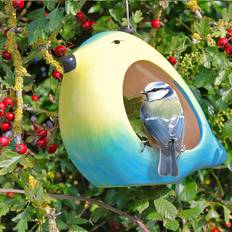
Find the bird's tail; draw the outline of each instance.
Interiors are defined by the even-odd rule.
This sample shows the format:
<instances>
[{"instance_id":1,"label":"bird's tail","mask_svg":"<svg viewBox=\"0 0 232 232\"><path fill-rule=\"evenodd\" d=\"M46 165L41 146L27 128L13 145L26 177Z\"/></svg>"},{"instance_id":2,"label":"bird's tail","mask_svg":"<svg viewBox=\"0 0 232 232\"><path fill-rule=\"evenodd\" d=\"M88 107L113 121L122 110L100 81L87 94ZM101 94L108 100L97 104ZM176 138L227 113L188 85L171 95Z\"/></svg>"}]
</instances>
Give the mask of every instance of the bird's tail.
<instances>
[{"instance_id":1,"label":"bird's tail","mask_svg":"<svg viewBox=\"0 0 232 232\"><path fill-rule=\"evenodd\" d=\"M178 176L178 170L176 152L175 146L175 142L173 141L168 144L168 147L160 150L160 156L158 168L158 174L161 176L165 176L169 175L174 176Z\"/></svg>"}]
</instances>

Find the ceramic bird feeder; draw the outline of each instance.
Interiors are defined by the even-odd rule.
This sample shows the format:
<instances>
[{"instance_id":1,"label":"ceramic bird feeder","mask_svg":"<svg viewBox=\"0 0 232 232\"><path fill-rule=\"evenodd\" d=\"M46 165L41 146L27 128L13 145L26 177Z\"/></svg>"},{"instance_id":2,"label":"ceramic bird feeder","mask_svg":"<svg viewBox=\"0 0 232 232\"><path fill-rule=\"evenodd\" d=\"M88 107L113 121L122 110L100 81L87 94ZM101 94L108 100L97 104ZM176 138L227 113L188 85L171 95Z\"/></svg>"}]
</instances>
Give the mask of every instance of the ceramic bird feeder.
<instances>
[{"instance_id":1,"label":"ceramic bird feeder","mask_svg":"<svg viewBox=\"0 0 232 232\"><path fill-rule=\"evenodd\" d=\"M94 35L78 48L71 57L66 58L72 60L71 64L64 60L64 66L66 73L63 79L59 107L59 116L61 132L65 147L71 159L78 169L92 184L103 187L153 185L158 184L177 183L196 170L215 166L224 162L226 158L225 150L213 134L208 124L204 114L199 104L190 89L171 64L157 51L139 38L124 32L105 32ZM185 115L185 134L184 138L185 150L178 158L179 175L175 177L158 175L157 168L159 156L159 148L147 145L141 154L141 141L130 124L124 105L123 96L130 99L141 96L141 91L151 81L162 81L168 83L177 93Z\"/></svg>"}]
</instances>

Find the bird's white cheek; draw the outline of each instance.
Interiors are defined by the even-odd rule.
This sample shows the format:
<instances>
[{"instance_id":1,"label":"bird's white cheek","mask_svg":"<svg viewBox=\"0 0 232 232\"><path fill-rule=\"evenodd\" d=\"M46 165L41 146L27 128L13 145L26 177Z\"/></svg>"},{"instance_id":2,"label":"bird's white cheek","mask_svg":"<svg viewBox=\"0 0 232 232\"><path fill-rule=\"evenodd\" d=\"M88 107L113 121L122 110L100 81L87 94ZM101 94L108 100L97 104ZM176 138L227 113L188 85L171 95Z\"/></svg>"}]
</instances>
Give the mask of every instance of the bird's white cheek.
<instances>
[{"instance_id":1,"label":"bird's white cheek","mask_svg":"<svg viewBox=\"0 0 232 232\"><path fill-rule=\"evenodd\" d=\"M148 96L149 94L149 98L151 101L158 100L162 99L168 92L168 90L160 90L158 91L149 93Z\"/></svg>"}]
</instances>

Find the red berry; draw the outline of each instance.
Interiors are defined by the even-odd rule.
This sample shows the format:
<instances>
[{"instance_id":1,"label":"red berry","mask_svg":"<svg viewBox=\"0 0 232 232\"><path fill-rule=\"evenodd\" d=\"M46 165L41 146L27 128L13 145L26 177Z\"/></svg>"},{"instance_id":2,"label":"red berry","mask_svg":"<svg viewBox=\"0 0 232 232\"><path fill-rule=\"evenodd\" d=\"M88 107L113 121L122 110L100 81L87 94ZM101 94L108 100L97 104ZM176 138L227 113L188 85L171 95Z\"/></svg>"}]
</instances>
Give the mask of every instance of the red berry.
<instances>
[{"instance_id":1,"label":"red berry","mask_svg":"<svg viewBox=\"0 0 232 232\"><path fill-rule=\"evenodd\" d=\"M46 137L47 135L47 130L39 129L37 131L36 129L36 134L40 137Z\"/></svg>"},{"instance_id":2,"label":"red berry","mask_svg":"<svg viewBox=\"0 0 232 232\"><path fill-rule=\"evenodd\" d=\"M62 75L62 73L57 70L53 70L52 75L54 79L59 79L57 80L61 79Z\"/></svg>"},{"instance_id":3,"label":"red berry","mask_svg":"<svg viewBox=\"0 0 232 232\"><path fill-rule=\"evenodd\" d=\"M40 97L37 95L32 95L31 97L32 101L38 101Z\"/></svg>"},{"instance_id":4,"label":"red berry","mask_svg":"<svg viewBox=\"0 0 232 232\"><path fill-rule=\"evenodd\" d=\"M14 8L18 9L22 9L24 6L24 2L25 4L24 0L14 0L12 1L13 3Z\"/></svg>"},{"instance_id":5,"label":"red berry","mask_svg":"<svg viewBox=\"0 0 232 232\"><path fill-rule=\"evenodd\" d=\"M11 129L11 124L8 122L2 122L1 125L1 129L4 133L5 132Z\"/></svg>"},{"instance_id":6,"label":"red berry","mask_svg":"<svg viewBox=\"0 0 232 232\"><path fill-rule=\"evenodd\" d=\"M23 154L27 153L27 149L28 151L26 144L22 144L24 143L20 144L17 144L16 147L16 152L19 154Z\"/></svg>"},{"instance_id":7,"label":"red berry","mask_svg":"<svg viewBox=\"0 0 232 232\"><path fill-rule=\"evenodd\" d=\"M8 107L12 107L14 105L14 101L11 99L13 98L7 97L3 100L3 103Z\"/></svg>"},{"instance_id":8,"label":"red berry","mask_svg":"<svg viewBox=\"0 0 232 232\"><path fill-rule=\"evenodd\" d=\"M226 222L225 225L225 227L230 228L232 227L232 222Z\"/></svg>"},{"instance_id":9,"label":"red berry","mask_svg":"<svg viewBox=\"0 0 232 232\"><path fill-rule=\"evenodd\" d=\"M232 28L231 28L227 30L227 37L230 38L232 37Z\"/></svg>"},{"instance_id":10,"label":"red berry","mask_svg":"<svg viewBox=\"0 0 232 232\"><path fill-rule=\"evenodd\" d=\"M6 105L2 102L0 102L0 116L3 117L5 113Z\"/></svg>"},{"instance_id":11,"label":"red berry","mask_svg":"<svg viewBox=\"0 0 232 232\"><path fill-rule=\"evenodd\" d=\"M10 139L9 138L5 136L1 136L0 139L0 146L4 147L9 145L10 143Z\"/></svg>"},{"instance_id":12,"label":"red berry","mask_svg":"<svg viewBox=\"0 0 232 232\"><path fill-rule=\"evenodd\" d=\"M39 138L41 139L37 140L36 145L41 148L44 148L47 144L47 139L45 138Z\"/></svg>"},{"instance_id":13,"label":"red berry","mask_svg":"<svg viewBox=\"0 0 232 232\"><path fill-rule=\"evenodd\" d=\"M119 223L115 221L111 221L109 224L109 226L112 232L113 231L119 231L121 228L121 224L119 224Z\"/></svg>"},{"instance_id":14,"label":"red berry","mask_svg":"<svg viewBox=\"0 0 232 232\"><path fill-rule=\"evenodd\" d=\"M7 192L6 194L9 198L13 198L15 194L14 192Z\"/></svg>"},{"instance_id":15,"label":"red berry","mask_svg":"<svg viewBox=\"0 0 232 232\"><path fill-rule=\"evenodd\" d=\"M56 55L57 56L61 57L65 55L67 51L67 48L65 46L61 45L60 45L56 47L55 47L54 51Z\"/></svg>"},{"instance_id":16,"label":"red berry","mask_svg":"<svg viewBox=\"0 0 232 232\"><path fill-rule=\"evenodd\" d=\"M83 21L85 18L85 16L83 12L82 11L78 11L76 14L76 19L79 21Z\"/></svg>"},{"instance_id":17,"label":"red berry","mask_svg":"<svg viewBox=\"0 0 232 232\"><path fill-rule=\"evenodd\" d=\"M225 49L225 51L227 55L227 56L231 56L232 54L232 45L227 45Z\"/></svg>"},{"instance_id":18,"label":"red berry","mask_svg":"<svg viewBox=\"0 0 232 232\"><path fill-rule=\"evenodd\" d=\"M52 153L51 154L56 152L56 151L58 147L58 145L56 144L51 144L48 149L48 153Z\"/></svg>"},{"instance_id":19,"label":"red berry","mask_svg":"<svg viewBox=\"0 0 232 232\"><path fill-rule=\"evenodd\" d=\"M228 39L226 38L219 38L217 44L219 48L225 48L225 47L228 43Z\"/></svg>"},{"instance_id":20,"label":"red berry","mask_svg":"<svg viewBox=\"0 0 232 232\"><path fill-rule=\"evenodd\" d=\"M211 232L219 232L221 231L217 228L213 228L212 227Z\"/></svg>"},{"instance_id":21,"label":"red berry","mask_svg":"<svg viewBox=\"0 0 232 232\"><path fill-rule=\"evenodd\" d=\"M171 56L169 56L168 59L168 61L174 65L178 62L177 61L175 57Z\"/></svg>"},{"instance_id":22,"label":"red berry","mask_svg":"<svg viewBox=\"0 0 232 232\"><path fill-rule=\"evenodd\" d=\"M161 23L159 19L153 19L151 23L151 24L154 29L158 29L161 25Z\"/></svg>"},{"instance_id":23,"label":"red berry","mask_svg":"<svg viewBox=\"0 0 232 232\"><path fill-rule=\"evenodd\" d=\"M7 51L3 51L2 54L2 58L6 60L10 60L11 58L11 53L10 53Z\"/></svg>"},{"instance_id":24,"label":"red berry","mask_svg":"<svg viewBox=\"0 0 232 232\"><path fill-rule=\"evenodd\" d=\"M7 112L5 117L7 117L5 118L9 121L13 121L15 117L14 113L10 112Z\"/></svg>"},{"instance_id":25,"label":"red berry","mask_svg":"<svg viewBox=\"0 0 232 232\"><path fill-rule=\"evenodd\" d=\"M83 22L82 25L82 29L83 27L86 31L87 30L91 31L93 29L92 26L92 25L96 23L96 22L89 20L87 20Z\"/></svg>"}]
</instances>

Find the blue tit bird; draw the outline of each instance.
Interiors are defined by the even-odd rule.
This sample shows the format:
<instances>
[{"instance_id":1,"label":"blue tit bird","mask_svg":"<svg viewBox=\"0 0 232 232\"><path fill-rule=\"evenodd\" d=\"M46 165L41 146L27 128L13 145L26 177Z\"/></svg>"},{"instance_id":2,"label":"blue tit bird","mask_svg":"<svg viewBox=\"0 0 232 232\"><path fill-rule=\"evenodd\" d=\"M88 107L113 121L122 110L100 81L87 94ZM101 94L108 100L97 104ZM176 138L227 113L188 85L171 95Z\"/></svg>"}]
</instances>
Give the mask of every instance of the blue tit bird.
<instances>
[{"instance_id":1,"label":"blue tit bird","mask_svg":"<svg viewBox=\"0 0 232 232\"><path fill-rule=\"evenodd\" d=\"M171 88L166 82L159 81L149 83L144 89L145 98L142 104L140 111L140 117L142 121L146 131L156 142L160 149L160 155L158 167L158 174L161 176L165 176L169 175L174 176L178 176L178 170L177 159L182 150L183 146L184 130L185 126L183 110L178 97L174 89Z\"/></svg>"}]
</instances>

